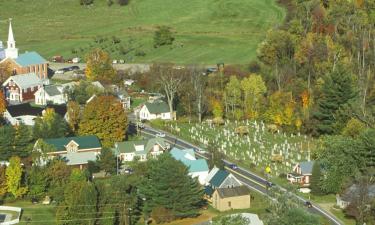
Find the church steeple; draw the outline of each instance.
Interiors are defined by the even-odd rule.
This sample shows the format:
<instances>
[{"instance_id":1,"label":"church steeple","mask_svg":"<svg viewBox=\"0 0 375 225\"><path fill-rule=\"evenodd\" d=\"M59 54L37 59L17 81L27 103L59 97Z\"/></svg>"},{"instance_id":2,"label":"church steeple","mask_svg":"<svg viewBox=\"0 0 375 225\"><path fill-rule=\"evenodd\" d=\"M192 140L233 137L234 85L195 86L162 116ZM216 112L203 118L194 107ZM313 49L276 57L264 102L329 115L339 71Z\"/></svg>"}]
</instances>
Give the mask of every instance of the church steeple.
<instances>
[{"instance_id":1,"label":"church steeple","mask_svg":"<svg viewBox=\"0 0 375 225\"><path fill-rule=\"evenodd\" d=\"M18 57L18 49L16 48L16 44L13 33L11 21L12 20L10 17L9 22L9 30L8 34L7 49L5 49L5 52L6 58L10 58L14 59Z\"/></svg>"}]
</instances>

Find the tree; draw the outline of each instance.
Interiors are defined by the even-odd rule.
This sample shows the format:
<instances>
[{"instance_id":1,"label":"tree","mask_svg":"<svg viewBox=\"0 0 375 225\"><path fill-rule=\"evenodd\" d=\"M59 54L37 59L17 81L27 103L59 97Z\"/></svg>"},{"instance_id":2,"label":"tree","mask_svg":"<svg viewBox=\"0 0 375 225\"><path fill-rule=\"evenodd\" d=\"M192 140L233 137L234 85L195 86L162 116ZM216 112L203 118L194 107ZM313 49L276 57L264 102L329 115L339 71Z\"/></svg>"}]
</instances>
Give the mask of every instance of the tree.
<instances>
[{"instance_id":1,"label":"tree","mask_svg":"<svg viewBox=\"0 0 375 225\"><path fill-rule=\"evenodd\" d=\"M218 219L213 221L212 225L228 225L226 224L235 225L248 225L250 223L249 219L245 218L240 215L229 215L227 216L223 216Z\"/></svg>"},{"instance_id":2,"label":"tree","mask_svg":"<svg viewBox=\"0 0 375 225\"><path fill-rule=\"evenodd\" d=\"M170 27L165 26L162 26L158 27L154 34L154 48L157 48L164 45L172 45L173 42L175 38L174 38Z\"/></svg>"},{"instance_id":3,"label":"tree","mask_svg":"<svg viewBox=\"0 0 375 225\"><path fill-rule=\"evenodd\" d=\"M22 186L22 179L23 171L20 158L15 156L9 159L9 165L6 169L6 176L8 192L9 192L16 198L18 198L22 196L27 192L28 188L24 186Z\"/></svg>"},{"instance_id":4,"label":"tree","mask_svg":"<svg viewBox=\"0 0 375 225\"><path fill-rule=\"evenodd\" d=\"M219 147L214 144L210 144L209 147L210 156L209 163L210 168L217 167L220 169L224 169L225 165L223 161L223 160L225 157L225 155L220 151Z\"/></svg>"},{"instance_id":5,"label":"tree","mask_svg":"<svg viewBox=\"0 0 375 225\"><path fill-rule=\"evenodd\" d=\"M81 224L94 225L96 220L96 209L97 193L95 187L93 183L87 181L82 171L78 169L74 169L71 174L69 179L69 183L66 185L64 193L64 200L57 208L56 216L58 224L80 225ZM71 220L67 222L63 220Z\"/></svg>"},{"instance_id":6,"label":"tree","mask_svg":"<svg viewBox=\"0 0 375 225\"><path fill-rule=\"evenodd\" d=\"M14 140L15 133L15 129L11 126L3 126L1 127L0 128L0 160L7 160L12 156Z\"/></svg>"},{"instance_id":7,"label":"tree","mask_svg":"<svg viewBox=\"0 0 375 225\"><path fill-rule=\"evenodd\" d=\"M28 174L27 178L27 182L29 189L28 195L33 198L41 199L47 190L47 187L48 183L46 170L44 168L36 167L38 166L34 166L26 173Z\"/></svg>"},{"instance_id":8,"label":"tree","mask_svg":"<svg viewBox=\"0 0 375 225\"><path fill-rule=\"evenodd\" d=\"M168 154L163 154L158 157L158 159L148 161L148 170L147 174L139 188L141 194L146 197L145 207L149 209L153 209L157 207L163 207L166 209L171 211L176 218L182 218L197 215L200 206L202 202L203 193L197 180L192 178L188 174L188 168L182 163L174 159Z\"/></svg>"},{"instance_id":9,"label":"tree","mask_svg":"<svg viewBox=\"0 0 375 225\"><path fill-rule=\"evenodd\" d=\"M7 186L6 171L6 167L4 166L0 166L0 200L7 192L7 188L8 190Z\"/></svg>"},{"instance_id":10,"label":"tree","mask_svg":"<svg viewBox=\"0 0 375 225\"><path fill-rule=\"evenodd\" d=\"M109 148L103 148L100 155L98 157L98 162L100 169L105 171L106 174L115 174L116 172L116 157L113 153Z\"/></svg>"},{"instance_id":11,"label":"tree","mask_svg":"<svg viewBox=\"0 0 375 225\"><path fill-rule=\"evenodd\" d=\"M94 50L87 54L86 59L87 66L86 67L86 76L90 81L94 81L111 82L114 78L116 74L115 69L113 68L111 59L108 53L101 49L94 49Z\"/></svg>"},{"instance_id":12,"label":"tree","mask_svg":"<svg viewBox=\"0 0 375 225\"><path fill-rule=\"evenodd\" d=\"M310 181L310 188L312 193L316 195L321 195L323 194L321 189L321 185L320 182L322 178L321 167L320 163L319 161L315 161L313 165L312 171L312 175Z\"/></svg>"},{"instance_id":13,"label":"tree","mask_svg":"<svg viewBox=\"0 0 375 225\"><path fill-rule=\"evenodd\" d=\"M80 121L80 115L81 115L80 111L80 107L78 103L74 101L69 101L67 105L67 111L68 123L70 127L74 134L78 129L78 125Z\"/></svg>"},{"instance_id":14,"label":"tree","mask_svg":"<svg viewBox=\"0 0 375 225\"><path fill-rule=\"evenodd\" d=\"M71 172L71 168L64 162L60 160L52 160L48 165L47 174L49 185L48 192L57 202L61 202L64 198L64 194L65 186L68 182Z\"/></svg>"},{"instance_id":15,"label":"tree","mask_svg":"<svg viewBox=\"0 0 375 225\"><path fill-rule=\"evenodd\" d=\"M241 82L241 89L243 93L244 99L243 105L244 107L244 111L248 118L255 119L257 118L259 113L259 109L260 97L264 94L266 93L267 89L263 80L261 76L256 74L251 74L248 78L244 78Z\"/></svg>"},{"instance_id":16,"label":"tree","mask_svg":"<svg viewBox=\"0 0 375 225\"><path fill-rule=\"evenodd\" d=\"M115 142L119 142L124 140L128 124L127 117L122 105L114 96L100 96L95 98L86 105L84 109L81 121L79 125L79 135L97 135L102 142L104 147L111 147Z\"/></svg>"},{"instance_id":17,"label":"tree","mask_svg":"<svg viewBox=\"0 0 375 225\"><path fill-rule=\"evenodd\" d=\"M72 101L76 102L82 105L86 104L87 101L94 95L101 95L103 94L103 90L94 85L90 82L85 81L81 80L78 86L75 86L71 88L67 87L64 91L68 96L69 100Z\"/></svg>"},{"instance_id":18,"label":"tree","mask_svg":"<svg viewBox=\"0 0 375 225\"><path fill-rule=\"evenodd\" d=\"M6 101L3 91L0 91L0 117L2 117L4 112L6 111L7 104Z\"/></svg>"},{"instance_id":19,"label":"tree","mask_svg":"<svg viewBox=\"0 0 375 225\"><path fill-rule=\"evenodd\" d=\"M151 72L156 76L156 80L166 95L168 104L170 111L171 115L174 115L174 113L173 106L177 93L180 88L186 74L186 70L182 69L183 70L176 69L171 65L156 65L154 64L151 69ZM174 120L176 118L173 116Z\"/></svg>"},{"instance_id":20,"label":"tree","mask_svg":"<svg viewBox=\"0 0 375 225\"><path fill-rule=\"evenodd\" d=\"M341 65L336 70L332 72L325 77L324 82L322 89L322 95L318 101L318 107L317 111L313 115L316 122L316 129L319 134L333 134L337 133L341 131L340 127L344 125L335 123L339 120L336 118L340 116L338 113L340 109L348 105L355 98L356 94L351 76Z\"/></svg>"},{"instance_id":21,"label":"tree","mask_svg":"<svg viewBox=\"0 0 375 225\"><path fill-rule=\"evenodd\" d=\"M361 132L365 130L365 124L358 120L359 119L351 118L347 123L345 127L344 128L341 133L345 136L349 136L354 138L359 136Z\"/></svg>"},{"instance_id":22,"label":"tree","mask_svg":"<svg viewBox=\"0 0 375 225\"><path fill-rule=\"evenodd\" d=\"M202 71L195 67L190 71L191 73L191 78L194 94L194 100L198 117L198 121L202 123L202 116L205 111L205 103L204 92L207 86L207 81L206 77L202 75Z\"/></svg>"},{"instance_id":23,"label":"tree","mask_svg":"<svg viewBox=\"0 0 375 225\"><path fill-rule=\"evenodd\" d=\"M23 158L25 158L31 155L32 149L34 142L33 136L31 128L25 125L22 124L15 127L15 128L14 149L12 155L17 156Z\"/></svg>"},{"instance_id":24,"label":"tree","mask_svg":"<svg viewBox=\"0 0 375 225\"><path fill-rule=\"evenodd\" d=\"M79 0L80 4L81 5L85 5L85 6L93 4L94 0Z\"/></svg>"},{"instance_id":25,"label":"tree","mask_svg":"<svg viewBox=\"0 0 375 225\"><path fill-rule=\"evenodd\" d=\"M4 63L1 63L0 66L0 82L1 84L7 80L12 74L13 71L12 70L11 64L8 62Z\"/></svg>"},{"instance_id":26,"label":"tree","mask_svg":"<svg viewBox=\"0 0 375 225\"><path fill-rule=\"evenodd\" d=\"M241 97L241 86L240 82L237 78L236 76L231 76L230 79L225 88L225 102L227 110L226 111L230 108L232 115L233 119L235 116L235 108L239 106Z\"/></svg>"},{"instance_id":27,"label":"tree","mask_svg":"<svg viewBox=\"0 0 375 225\"><path fill-rule=\"evenodd\" d=\"M67 134L68 128L68 126L65 120L51 108L47 108L46 112L41 119L39 116L35 121L35 126L34 124L33 131L34 137L35 139L42 138L56 138L63 137Z\"/></svg>"},{"instance_id":28,"label":"tree","mask_svg":"<svg viewBox=\"0 0 375 225\"><path fill-rule=\"evenodd\" d=\"M127 5L129 4L130 0L118 0L118 4L122 6Z\"/></svg>"}]
</instances>

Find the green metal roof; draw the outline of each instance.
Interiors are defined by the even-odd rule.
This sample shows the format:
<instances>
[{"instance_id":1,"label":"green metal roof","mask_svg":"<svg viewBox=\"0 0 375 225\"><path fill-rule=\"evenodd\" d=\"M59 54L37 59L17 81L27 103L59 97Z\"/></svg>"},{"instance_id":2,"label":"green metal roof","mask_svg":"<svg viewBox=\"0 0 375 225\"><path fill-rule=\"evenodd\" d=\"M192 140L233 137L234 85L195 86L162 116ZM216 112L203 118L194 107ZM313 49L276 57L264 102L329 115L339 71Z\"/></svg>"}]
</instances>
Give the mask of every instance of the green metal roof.
<instances>
[{"instance_id":1,"label":"green metal roof","mask_svg":"<svg viewBox=\"0 0 375 225\"><path fill-rule=\"evenodd\" d=\"M220 187L220 186L224 180L228 177L229 174L230 173L225 170L219 170L212 178L210 182L211 184L212 185L216 187Z\"/></svg>"},{"instance_id":2,"label":"green metal roof","mask_svg":"<svg viewBox=\"0 0 375 225\"><path fill-rule=\"evenodd\" d=\"M145 103L145 104L149 112L153 114L158 114L165 113L169 112L169 107L165 102L161 101L156 101L152 103L148 102Z\"/></svg>"},{"instance_id":3,"label":"green metal roof","mask_svg":"<svg viewBox=\"0 0 375 225\"><path fill-rule=\"evenodd\" d=\"M48 144L54 146L57 151L66 151L65 147L69 142L73 140L75 142L79 145L79 149L83 149L100 148L101 146L100 140L99 140L97 136L93 135L89 135L91 136L68 137L64 138L44 139L43 141Z\"/></svg>"},{"instance_id":4,"label":"green metal roof","mask_svg":"<svg viewBox=\"0 0 375 225\"><path fill-rule=\"evenodd\" d=\"M27 52L23 54L21 54L15 59L16 63L24 67L26 66L42 64L47 63L47 61L41 56L36 52L32 51L34 52Z\"/></svg>"},{"instance_id":5,"label":"green metal roof","mask_svg":"<svg viewBox=\"0 0 375 225\"><path fill-rule=\"evenodd\" d=\"M134 152L137 154L147 154L152 148L155 144L157 144L164 148L166 148L166 143L163 138L157 137L155 138L147 139L143 140L131 141L120 142L116 143L117 147L117 153L130 153ZM144 150L142 151L136 151L135 146L139 146L140 145L144 146Z\"/></svg>"},{"instance_id":6,"label":"green metal roof","mask_svg":"<svg viewBox=\"0 0 375 225\"><path fill-rule=\"evenodd\" d=\"M186 154L189 154L195 158L194 150L191 149L181 150L177 148L173 148L170 152L173 158L180 161L186 165L189 169L189 172L200 172L207 171L208 173L209 169L207 163L205 159L200 159L192 160L188 158L186 158Z\"/></svg>"}]
</instances>

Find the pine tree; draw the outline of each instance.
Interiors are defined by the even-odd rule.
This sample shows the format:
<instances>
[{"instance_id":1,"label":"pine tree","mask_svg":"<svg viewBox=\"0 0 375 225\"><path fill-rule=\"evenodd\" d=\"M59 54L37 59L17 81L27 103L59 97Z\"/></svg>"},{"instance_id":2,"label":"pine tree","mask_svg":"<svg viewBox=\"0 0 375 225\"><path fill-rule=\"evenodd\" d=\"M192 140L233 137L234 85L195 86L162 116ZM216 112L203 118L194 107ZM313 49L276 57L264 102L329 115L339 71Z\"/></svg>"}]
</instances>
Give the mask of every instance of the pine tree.
<instances>
[{"instance_id":1,"label":"pine tree","mask_svg":"<svg viewBox=\"0 0 375 225\"><path fill-rule=\"evenodd\" d=\"M25 125L21 124L15 128L15 129L14 150L12 154L12 155L17 156L23 158L30 156L31 154L32 149L33 145L33 137L31 129Z\"/></svg>"},{"instance_id":2,"label":"pine tree","mask_svg":"<svg viewBox=\"0 0 375 225\"><path fill-rule=\"evenodd\" d=\"M11 126L2 126L4 127L0 127L0 160L7 160L11 157L13 149L14 137L15 131L13 127Z\"/></svg>"},{"instance_id":3,"label":"pine tree","mask_svg":"<svg viewBox=\"0 0 375 225\"><path fill-rule=\"evenodd\" d=\"M171 211L176 218L182 218L197 215L199 206L200 206L203 194L201 189L197 180L192 178L188 174L188 168L180 162L175 160L168 154L160 155L157 160L152 160L148 161L148 174L146 175L147 179L140 185L140 193L146 197L145 207L152 210L159 206Z\"/></svg>"},{"instance_id":4,"label":"pine tree","mask_svg":"<svg viewBox=\"0 0 375 225\"><path fill-rule=\"evenodd\" d=\"M313 165L312 171L312 175L310 181L310 188L312 193L318 195L319 195L323 194L320 186L320 182L322 174L321 173L321 166L319 162L317 161L315 161Z\"/></svg>"},{"instance_id":5,"label":"pine tree","mask_svg":"<svg viewBox=\"0 0 375 225\"><path fill-rule=\"evenodd\" d=\"M349 105L351 101L355 98L356 94L354 88L353 81L350 75L342 66L338 66L336 70L332 72L325 77L324 82L322 89L322 95L318 102L318 109L314 114L314 118L316 121L316 129L319 134L332 134L340 132L341 130L334 129L337 125L338 117L341 117L340 122L346 124L347 120L341 118L345 115L339 115L339 110Z\"/></svg>"}]
</instances>

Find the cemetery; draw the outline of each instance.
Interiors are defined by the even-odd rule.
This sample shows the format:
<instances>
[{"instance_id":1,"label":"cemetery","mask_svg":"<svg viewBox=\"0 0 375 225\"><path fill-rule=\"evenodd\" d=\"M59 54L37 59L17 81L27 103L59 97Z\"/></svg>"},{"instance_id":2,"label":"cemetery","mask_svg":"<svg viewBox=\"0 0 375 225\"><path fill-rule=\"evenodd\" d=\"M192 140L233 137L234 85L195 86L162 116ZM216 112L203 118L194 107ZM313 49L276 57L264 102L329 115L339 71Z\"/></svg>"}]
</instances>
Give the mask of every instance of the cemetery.
<instances>
[{"instance_id":1,"label":"cemetery","mask_svg":"<svg viewBox=\"0 0 375 225\"><path fill-rule=\"evenodd\" d=\"M267 166L271 166L271 173L276 176L290 172L296 163L302 161L309 161L311 158L311 153L314 148L314 139L300 133L294 134L287 134L278 129L268 125L261 121L236 121L232 122L228 120L222 125L218 125L208 121L201 124L197 123L178 123L174 122L164 123L164 128L174 134L184 139L197 144L205 148L210 146L214 146L220 151L226 155L229 159L234 160L243 164L247 164L251 167L255 167L259 170L264 170Z\"/></svg>"}]
</instances>

